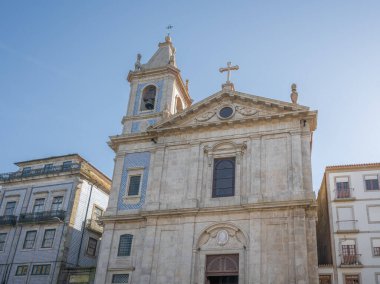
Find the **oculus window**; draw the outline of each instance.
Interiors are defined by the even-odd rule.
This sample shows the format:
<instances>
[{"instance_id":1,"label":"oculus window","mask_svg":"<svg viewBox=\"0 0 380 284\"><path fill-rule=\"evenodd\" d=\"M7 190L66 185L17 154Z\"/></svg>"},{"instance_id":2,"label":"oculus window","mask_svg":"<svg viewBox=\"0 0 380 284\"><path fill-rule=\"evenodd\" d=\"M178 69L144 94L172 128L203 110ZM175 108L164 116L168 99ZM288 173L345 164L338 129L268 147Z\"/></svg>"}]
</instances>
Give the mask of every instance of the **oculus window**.
<instances>
[{"instance_id":1,"label":"oculus window","mask_svg":"<svg viewBox=\"0 0 380 284\"><path fill-rule=\"evenodd\" d=\"M212 197L223 197L234 196L235 190L235 157L231 157L227 158L222 158L214 159L213 180L213 184Z\"/></svg>"}]
</instances>

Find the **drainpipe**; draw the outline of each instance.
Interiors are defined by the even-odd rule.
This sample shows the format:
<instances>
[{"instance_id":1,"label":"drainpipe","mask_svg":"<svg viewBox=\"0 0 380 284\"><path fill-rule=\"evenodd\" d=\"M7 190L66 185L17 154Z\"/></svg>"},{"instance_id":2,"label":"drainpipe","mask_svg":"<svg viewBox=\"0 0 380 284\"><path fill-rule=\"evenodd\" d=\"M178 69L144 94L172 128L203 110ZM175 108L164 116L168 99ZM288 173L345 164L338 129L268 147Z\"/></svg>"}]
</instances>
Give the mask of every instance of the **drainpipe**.
<instances>
[{"instance_id":1,"label":"drainpipe","mask_svg":"<svg viewBox=\"0 0 380 284\"><path fill-rule=\"evenodd\" d=\"M87 205L86 212L84 220L82 224L82 232L81 236L80 245L77 257L76 266L80 266L78 265L79 263L80 255L82 247L83 238L84 236L85 224L87 220L87 217L89 209L91 198L92 196L93 184L91 184L90 193Z\"/></svg>"}]
</instances>

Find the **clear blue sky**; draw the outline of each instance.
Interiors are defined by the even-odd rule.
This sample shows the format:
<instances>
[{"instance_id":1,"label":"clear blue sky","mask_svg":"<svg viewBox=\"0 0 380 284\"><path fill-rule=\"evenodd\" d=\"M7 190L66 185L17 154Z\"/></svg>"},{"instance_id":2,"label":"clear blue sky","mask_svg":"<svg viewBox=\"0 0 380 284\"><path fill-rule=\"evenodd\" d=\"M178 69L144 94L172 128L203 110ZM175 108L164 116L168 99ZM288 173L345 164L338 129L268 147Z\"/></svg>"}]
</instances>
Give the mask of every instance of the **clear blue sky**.
<instances>
[{"instance_id":1,"label":"clear blue sky","mask_svg":"<svg viewBox=\"0 0 380 284\"><path fill-rule=\"evenodd\" d=\"M129 86L125 78L129 70L133 68L136 54L142 52L144 62L149 59L165 36L165 26L173 24L172 38L177 50L177 62L183 77L190 79L190 94L196 102L220 90L220 85L226 78L217 71L229 60L240 65L240 70L234 73L232 78L238 91L290 102L290 85L294 82L298 84L299 102L319 111L318 124L313 143L313 167L314 189L319 188L325 165L353 163L380 162L380 111L380 1L360 1L354 0L334 1L161 1L21 1L2 0L0 6L0 172L16 171L13 162L54 155L79 153L108 175L112 177L114 152L107 146L108 136L121 133L121 118L125 114L129 93Z\"/></svg>"}]
</instances>

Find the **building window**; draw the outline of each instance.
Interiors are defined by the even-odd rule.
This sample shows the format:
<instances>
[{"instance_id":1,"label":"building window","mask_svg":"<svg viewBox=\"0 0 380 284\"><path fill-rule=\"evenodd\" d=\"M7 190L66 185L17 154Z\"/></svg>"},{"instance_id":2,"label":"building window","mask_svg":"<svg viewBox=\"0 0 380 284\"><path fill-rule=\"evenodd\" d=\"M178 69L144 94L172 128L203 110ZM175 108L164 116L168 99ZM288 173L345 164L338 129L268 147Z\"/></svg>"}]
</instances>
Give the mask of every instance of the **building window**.
<instances>
[{"instance_id":1,"label":"building window","mask_svg":"<svg viewBox=\"0 0 380 284\"><path fill-rule=\"evenodd\" d=\"M53 245L55 234L56 229L48 229L46 230L45 231L44 236L41 248L51 248Z\"/></svg>"},{"instance_id":2,"label":"building window","mask_svg":"<svg viewBox=\"0 0 380 284\"><path fill-rule=\"evenodd\" d=\"M155 106L156 90L157 90L155 86L154 85L150 85L146 87L145 87L142 93L142 96L140 108L141 111L152 110L153 110Z\"/></svg>"},{"instance_id":3,"label":"building window","mask_svg":"<svg viewBox=\"0 0 380 284\"><path fill-rule=\"evenodd\" d=\"M319 275L319 284L329 284L333 283L331 281L331 275Z\"/></svg>"},{"instance_id":4,"label":"building window","mask_svg":"<svg viewBox=\"0 0 380 284\"><path fill-rule=\"evenodd\" d=\"M358 265L359 263L359 256L356 251L356 244L354 240L344 240L341 245L342 257L341 261L342 261L341 265Z\"/></svg>"},{"instance_id":5,"label":"building window","mask_svg":"<svg viewBox=\"0 0 380 284\"><path fill-rule=\"evenodd\" d=\"M380 256L380 239L372 239L373 255L374 256Z\"/></svg>"},{"instance_id":6,"label":"building window","mask_svg":"<svg viewBox=\"0 0 380 284\"><path fill-rule=\"evenodd\" d=\"M7 202L6 205L4 213L5 217L6 216L14 215L14 213L16 206L16 201L9 201L11 202Z\"/></svg>"},{"instance_id":7,"label":"building window","mask_svg":"<svg viewBox=\"0 0 380 284\"><path fill-rule=\"evenodd\" d=\"M53 164L51 163L49 164L45 164L44 167L44 172L48 172L47 173L52 171L53 169Z\"/></svg>"},{"instance_id":8,"label":"building window","mask_svg":"<svg viewBox=\"0 0 380 284\"><path fill-rule=\"evenodd\" d=\"M65 161L64 163L63 161L62 169L65 170L70 170L72 165L72 161Z\"/></svg>"},{"instance_id":9,"label":"building window","mask_svg":"<svg viewBox=\"0 0 380 284\"><path fill-rule=\"evenodd\" d=\"M49 275L50 271L50 269L51 265L49 264L47 265L33 265L32 272L31 274L34 275Z\"/></svg>"},{"instance_id":10,"label":"building window","mask_svg":"<svg viewBox=\"0 0 380 284\"><path fill-rule=\"evenodd\" d=\"M91 219L94 220L99 220L102 215L103 217L103 213L104 211L102 209L97 206L94 206Z\"/></svg>"},{"instance_id":11,"label":"building window","mask_svg":"<svg viewBox=\"0 0 380 284\"><path fill-rule=\"evenodd\" d=\"M336 179L336 188L337 198L350 198L350 192L349 181L348 177L340 177Z\"/></svg>"},{"instance_id":12,"label":"building window","mask_svg":"<svg viewBox=\"0 0 380 284\"><path fill-rule=\"evenodd\" d=\"M26 232L25 241L24 239L23 249L32 249L34 245L37 232L37 231L33 230L35 231L30 231Z\"/></svg>"},{"instance_id":13,"label":"building window","mask_svg":"<svg viewBox=\"0 0 380 284\"><path fill-rule=\"evenodd\" d=\"M140 189L141 175L134 175L129 177L129 183L128 192L128 196L138 196L140 191Z\"/></svg>"},{"instance_id":14,"label":"building window","mask_svg":"<svg viewBox=\"0 0 380 284\"><path fill-rule=\"evenodd\" d=\"M51 211L57 211L62 209L63 200L63 196L56 196L55 198L54 196L51 207Z\"/></svg>"},{"instance_id":15,"label":"building window","mask_svg":"<svg viewBox=\"0 0 380 284\"><path fill-rule=\"evenodd\" d=\"M221 197L234 196L235 190L235 157L228 158L214 159L213 186L212 197Z\"/></svg>"},{"instance_id":16,"label":"building window","mask_svg":"<svg viewBox=\"0 0 380 284\"><path fill-rule=\"evenodd\" d=\"M364 177L365 179L366 190L379 190L379 185L378 176L376 175L369 175Z\"/></svg>"},{"instance_id":17,"label":"building window","mask_svg":"<svg viewBox=\"0 0 380 284\"><path fill-rule=\"evenodd\" d=\"M35 200L33 208L33 213L40 213L44 211L44 208L45 198L39 198Z\"/></svg>"},{"instance_id":18,"label":"building window","mask_svg":"<svg viewBox=\"0 0 380 284\"><path fill-rule=\"evenodd\" d=\"M129 278L129 274L114 274L112 277L112 283L128 283Z\"/></svg>"},{"instance_id":19,"label":"building window","mask_svg":"<svg viewBox=\"0 0 380 284\"><path fill-rule=\"evenodd\" d=\"M27 275L28 270L28 266L26 265L19 265L21 266L17 266L16 272L15 275L18 276L23 276Z\"/></svg>"},{"instance_id":20,"label":"building window","mask_svg":"<svg viewBox=\"0 0 380 284\"><path fill-rule=\"evenodd\" d=\"M1 233L0 236L0 251L4 251L5 244L6 240L7 233Z\"/></svg>"},{"instance_id":21,"label":"building window","mask_svg":"<svg viewBox=\"0 0 380 284\"><path fill-rule=\"evenodd\" d=\"M345 278L345 284L358 284L360 283L359 276L360 275L346 275L344 276Z\"/></svg>"},{"instance_id":22,"label":"building window","mask_svg":"<svg viewBox=\"0 0 380 284\"><path fill-rule=\"evenodd\" d=\"M87 252L87 254L91 256L95 256L96 254L97 242L99 242L95 239L90 237L88 241Z\"/></svg>"},{"instance_id":23,"label":"building window","mask_svg":"<svg viewBox=\"0 0 380 284\"><path fill-rule=\"evenodd\" d=\"M123 234L125 235L121 235L120 238L118 250L118 256L130 256L131 252L132 243L133 235L129 234Z\"/></svg>"},{"instance_id":24,"label":"building window","mask_svg":"<svg viewBox=\"0 0 380 284\"><path fill-rule=\"evenodd\" d=\"M22 175L25 176L27 176L31 174L31 167L24 167L22 171Z\"/></svg>"}]
</instances>

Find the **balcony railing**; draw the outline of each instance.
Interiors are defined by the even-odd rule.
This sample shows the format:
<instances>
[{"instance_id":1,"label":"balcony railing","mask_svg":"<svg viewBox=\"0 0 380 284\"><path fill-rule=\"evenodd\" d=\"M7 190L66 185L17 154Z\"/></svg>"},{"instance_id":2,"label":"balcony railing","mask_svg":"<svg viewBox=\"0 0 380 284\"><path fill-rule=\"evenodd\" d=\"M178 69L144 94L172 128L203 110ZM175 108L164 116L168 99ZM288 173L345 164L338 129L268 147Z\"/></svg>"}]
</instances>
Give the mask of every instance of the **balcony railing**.
<instances>
[{"instance_id":1,"label":"balcony railing","mask_svg":"<svg viewBox=\"0 0 380 284\"><path fill-rule=\"evenodd\" d=\"M103 226L99 224L99 221L94 219L89 219L87 220L86 221L86 228L95 232L98 233L102 234L103 232Z\"/></svg>"},{"instance_id":2,"label":"balcony railing","mask_svg":"<svg viewBox=\"0 0 380 284\"><path fill-rule=\"evenodd\" d=\"M14 180L32 177L45 175L50 174L54 174L66 172L76 171L80 169L82 164L78 163L72 163L69 165L62 165L45 168L32 169L29 171L24 172L22 171L13 172L0 174L0 182L2 181L6 182Z\"/></svg>"},{"instance_id":3,"label":"balcony railing","mask_svg":"<svg viewBox=\"0 0 380 284\"><path fill-rule=\"evenodd\" d=\"M353 197L353 188L336 188L335 191L335 199L337 200L352 199Z\"/></svg>"},{"instance_id":4,"label":"balcony railing","mask_svg":"<svg viewBox=\"0 0 380 284\"><path fill-rule=\"evenodd\" d=\"M358 231L358 228L356 226L357 220L343 220L339 221L335 221L337 222L337 233L342 232L354 232Z\"/></svg>"},{"instance_id":5,"label":"balcony railing","mask_svg":"<svg viewBox=\"0 0 380 284\"><path fill-rule=\"evenodd\" d=\"M26 213L20 214L19 221L19 223L33 223L54 222L63 222L65 218L66 214L66 211L60 210L56 210L58 211L49 211L30 213Z\"/></svg>"},{"instance_id":6,"label":"balcony railing","mask_svg":"<svg viewBox=\"0 0 380 284\"><path fill-rule=\"evenodd\" d=\"M342 254L341 257L341 265L355 266L362 265L360 261L360 254L352 254L348 255Z\"/></svg>"},{"instance_id":7,"label":"balcony railing","mask_svg":"<svg viewBox=\"0 0 380 284\"><path fill-rule=\"evenodd\" d=\"M16 216L12 215L7 215L5 216L0 216L0 225L10 225L14 226L16 224L17 218Z\"/></svg>"}]
</instances>

